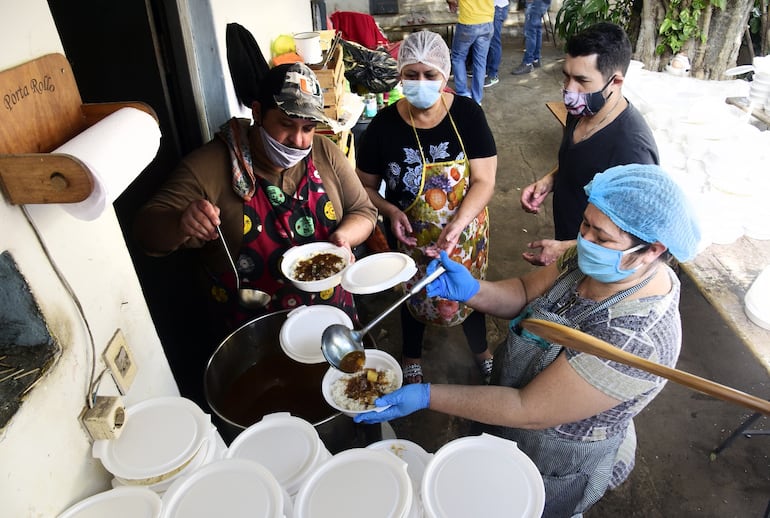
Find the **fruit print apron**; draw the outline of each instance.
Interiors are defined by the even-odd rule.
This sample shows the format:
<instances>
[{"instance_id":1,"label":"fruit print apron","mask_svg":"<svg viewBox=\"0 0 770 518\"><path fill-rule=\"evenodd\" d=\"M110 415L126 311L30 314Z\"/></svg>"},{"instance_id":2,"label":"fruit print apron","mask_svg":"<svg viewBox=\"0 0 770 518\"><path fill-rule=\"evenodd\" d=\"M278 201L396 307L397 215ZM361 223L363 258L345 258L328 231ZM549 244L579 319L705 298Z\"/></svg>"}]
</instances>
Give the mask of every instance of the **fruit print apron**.
<instances>
[{"instance_id":1,"label":"fruit print apron","mask_svg":"<svg viewBox=\"0 0 770 518\"><path fill-rule=\"evenodd\" d=\"M422 174L420 188L414 200L404 211L410 221L417 243L414 248L398 242L398 250L412 257L418 269L417 274L403 285L405 292L426 275L426 268L432 258L425 254L425 248L435 244L444 227L452 220L470 187L470 166L461 137L447 108L447 113L463 153L463 158L458 160L427 163L410 111L410 120L422 161ZM466 266L476 279L485 279L488 262L488 247L489 231L488 210L486 206L464 229L455 248L448 254L450 258ZM406 302L407 308L416 319L429 324L448 327L460 324L474 311L463 303L437 297L429 298L423 290Z\"/></svg>"}]
</instances>

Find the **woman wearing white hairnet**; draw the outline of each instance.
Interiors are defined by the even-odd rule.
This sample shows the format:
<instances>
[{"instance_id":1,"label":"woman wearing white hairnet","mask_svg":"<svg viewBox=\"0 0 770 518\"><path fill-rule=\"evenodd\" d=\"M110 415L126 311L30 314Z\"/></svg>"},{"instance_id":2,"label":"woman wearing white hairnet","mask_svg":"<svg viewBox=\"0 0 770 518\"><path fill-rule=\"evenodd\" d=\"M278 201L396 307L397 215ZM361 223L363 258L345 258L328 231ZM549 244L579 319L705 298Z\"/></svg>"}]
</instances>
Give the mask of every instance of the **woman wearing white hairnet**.
<instances>
[{"instance_id":1,"label":"woman wearing white hairnet","mask_svg":"<svg viewBox=\"0 0 770 518\"><path fill-rule=\"evenodd\" d=\"M597 175L585 188L589 201L575 246L555 263L521 277L494 282L478 281L442 254L439 262L449 271L428 286L428 293L463 301L475 308L503 318L513 318L507 340L495 352L492 386L410 385L377 400L376 405L393 405L380 413L370 412L356 418L361 422L375 422L400 417L427 408L480 422L483 430L515 441L537 465L545 482L546 502L544 517L580 516L608 490L626 479L634 464L635 436L632 419L662 390L666 380L647 372L563 347L522 330L517 322L526 317L545 319L582 330L627 352L672 367L676 364L682 342L679 309L680 282L666 262L670 255L682 262L694 257L700 237L697 223L682 191L658 165L633 165L615 167ZM433 271L439 260L428 268Z\"/></svg>"},{"instance_id":2,"label":"woman wearing white hairnet","mask_svg":"<svg viewBox=\"0 0 770 518\"><path fill-rule=\"evenodd\" d=\"M449 48L438 34L428 31L419 31L409 35L401 44L398 57L398 67L405 97L379 112L369 125L357 146L357 172L373 203L386 220L390 243L414 259L420 272L404 286L408 289L424 275L428 263L443 250L451 260L466 266L475 278L483 279L486 273L489 230L487 205L493 193L497 163L495 143L483 111L473 100L445 91L451 66ZM485 316L460 302L428 296L423 292L402 305L401 315L403 343L404 382L422 383L421 351L425 324L451 326L461 324L483 376L487 379L491 371L492 362L486 339ZM385 181L385 196L380 196L379 187Z\"/></svg>"}]
</instances>

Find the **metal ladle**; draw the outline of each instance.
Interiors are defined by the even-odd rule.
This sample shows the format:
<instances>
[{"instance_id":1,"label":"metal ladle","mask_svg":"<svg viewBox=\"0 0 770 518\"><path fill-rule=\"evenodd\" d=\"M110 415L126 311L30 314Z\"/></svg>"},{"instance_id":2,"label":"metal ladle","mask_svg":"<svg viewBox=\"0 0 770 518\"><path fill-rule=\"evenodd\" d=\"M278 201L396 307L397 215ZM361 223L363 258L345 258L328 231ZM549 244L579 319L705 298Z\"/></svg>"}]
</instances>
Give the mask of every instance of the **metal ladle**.
<instances>
[{"instance_id":1,"label":"metal ladle","mask_svg":"<svg viewBox=\"0 0 770 518\"><path fill-rule=\"evenodd\" d=\"M374 319L361 330L352 330L342 324L334 324L326 328L322 335L322 343L321 348L324 356L329 364L341 371L348 373L354 373L364 366L365 358L363 338L376 324L407 300L418 293L426 286L445 272L444 266L439 265L435 271L421 280L413 286L411 290L404 295L397 301Z\"/></svg>"},{"instance_id":2,"label":"metal ladle","mask_svg":"<svg viewBox=\"0 0 770 518\"><path fill-rule=\"evenodd\" d=\"M236 287L238 294L240 304L244 307L250 309L258 309L263 308L269 303L271 296L267 293L257 289L241 288L239 275L236 266L230 253L229 249L219 225L216 225L216 229L222 243L224 250L235 275Z\"/></svg>"}]
</instances>

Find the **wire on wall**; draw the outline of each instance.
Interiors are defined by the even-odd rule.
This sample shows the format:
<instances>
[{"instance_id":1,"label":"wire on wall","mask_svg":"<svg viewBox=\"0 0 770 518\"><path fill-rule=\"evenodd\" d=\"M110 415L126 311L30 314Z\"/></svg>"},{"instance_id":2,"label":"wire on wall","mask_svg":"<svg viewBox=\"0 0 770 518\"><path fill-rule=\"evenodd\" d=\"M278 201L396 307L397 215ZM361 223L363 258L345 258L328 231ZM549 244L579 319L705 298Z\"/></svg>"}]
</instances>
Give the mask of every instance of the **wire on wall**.
<instances>
[{"instance_id":1,"label":"wire on wall","mask_svg":"<svg viewBox=\"0 0 770 518\"><path fill-rule=\"evenodd\" d=\"M20 205L22 210L49 262L60 281L77 307L78 312L86 328L89 339L91 358L90 372L88 379L88 384L85 397L88 408L93 408L94 403L98 386L106 369L102 370L97 377L95 377L96 363L96 350L94 337L81 303L79 299L54 260L42 237L41 233L35 224L25 205Z\"/></svg>"}]
</instances>

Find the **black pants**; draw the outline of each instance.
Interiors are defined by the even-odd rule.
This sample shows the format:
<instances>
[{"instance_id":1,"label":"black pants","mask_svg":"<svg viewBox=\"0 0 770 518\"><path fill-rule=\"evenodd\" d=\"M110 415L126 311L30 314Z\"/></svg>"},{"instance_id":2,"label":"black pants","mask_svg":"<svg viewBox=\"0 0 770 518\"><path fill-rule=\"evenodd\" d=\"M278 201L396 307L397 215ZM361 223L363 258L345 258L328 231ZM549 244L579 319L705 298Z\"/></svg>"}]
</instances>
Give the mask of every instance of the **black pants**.
<instances>
[{"instance_id":1,"label":"black pants","mask_svg":"<svg viewBox=\"0 0 770 518\"><path fill-rule=\"evenodd\" d=\"M402 304L401 311L402 342L403 346L402 352L403 356L416 359L421 358L423 338L426 325L413 317L406 306ZM473 311L461 324L470 348L474 354L479 354L487 350L486 327L485 314L478 311Z\"/></svg>"}]
</instances>

